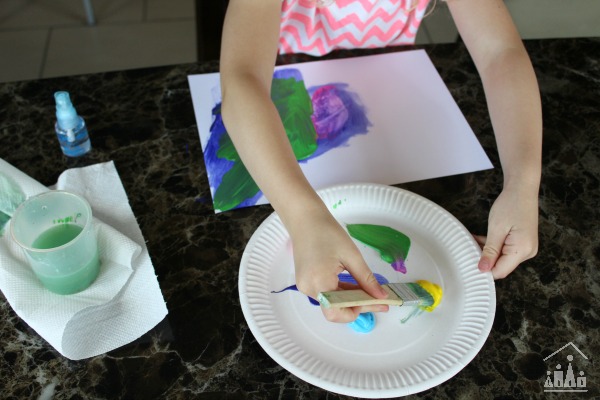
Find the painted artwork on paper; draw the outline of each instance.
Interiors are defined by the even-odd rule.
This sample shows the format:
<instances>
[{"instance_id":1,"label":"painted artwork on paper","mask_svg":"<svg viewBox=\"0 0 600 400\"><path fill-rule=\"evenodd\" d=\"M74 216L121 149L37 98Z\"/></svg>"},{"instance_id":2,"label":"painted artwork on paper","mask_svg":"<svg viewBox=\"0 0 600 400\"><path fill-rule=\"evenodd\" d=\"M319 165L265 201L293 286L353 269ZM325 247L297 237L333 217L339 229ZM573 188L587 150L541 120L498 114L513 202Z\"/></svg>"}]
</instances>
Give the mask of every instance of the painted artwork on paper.
<instances>
[{"instance_id":1,"label":"painted artwork on paper","mask_svg":"<svg viewBox=\"0 0 600 400\"><path fill-rule=\"evenodd\" d=\"M392 185L488 169L493 166L427 54L422 50L417 50L342 59L320 60L274 67L272 97L302 170L312 187L317 190L344 183L363 182ZM220 73L204 73L187 76L215 212L219 212L246 206L268 203L242 164L229 138L221 117Z\"/></svg>"},{"instance_id":2,"label":"painted artwork on paper","mask_svg":"<svg viewBox=\"0 0 600 400\"><path fill-rule=\"evenodd\" d=\"M371 124L367 117L367 113L357 94L351 91L346 83L333 83L306 88L301 71L294 68L285 68L275 71L272 84L271 97L278 111L297 160L301 162L306 162L336 148L347 146L349 141L353 136L366 134ZM204 150L204 156L215 209L221 211L254 205L263 194L253 180L240 159L226 130L221 117L221 104L219 100L212 110L213 121L210 127L210 136Z\"/></svg>"}]
</instances>

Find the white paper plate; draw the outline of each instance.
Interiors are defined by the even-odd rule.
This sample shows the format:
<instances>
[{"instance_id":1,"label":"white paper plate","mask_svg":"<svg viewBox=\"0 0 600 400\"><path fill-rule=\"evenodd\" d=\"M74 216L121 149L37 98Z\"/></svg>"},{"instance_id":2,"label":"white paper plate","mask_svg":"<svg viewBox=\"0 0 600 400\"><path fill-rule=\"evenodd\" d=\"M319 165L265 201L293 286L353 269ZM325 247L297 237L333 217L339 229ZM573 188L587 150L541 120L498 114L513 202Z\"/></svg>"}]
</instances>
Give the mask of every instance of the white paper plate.
<instances>
[{"instance_id":1,"label":"white paper plate","mask_svg":"<svg viewBox=\"0 0 600 400\"><path fill-rule=\"evenodd\" d=\"M339 222L387 225L405 234L411 238L411 247L406 260L407 274L396 272L371 248L356 242L372 270L383 275L391 282L409 282L425 279L441 285L444 291L442 302L434 312L426 312L402 325L401 321L412 309L393 306L388 313L377 313L375 330L367 334L357 333L345 324L336 324L326 321L318 307L310 304L306 296L296 291L273 293L295 283L291 244L287 233L276 213L267 218L251 237L242 258L239 276L239 292L242 309L249 327L264 350L278 363L294 375L323 389L346 395L370 398L398 397L426 390L448 380L468 364L481 349L491 329L495 311L495 289L491 273L480 273L477 266L481 251L468 231L456 218L434 203L416 194L391 186L368 184L339 185L318 192Z\"/></svg>"}]
</instances>

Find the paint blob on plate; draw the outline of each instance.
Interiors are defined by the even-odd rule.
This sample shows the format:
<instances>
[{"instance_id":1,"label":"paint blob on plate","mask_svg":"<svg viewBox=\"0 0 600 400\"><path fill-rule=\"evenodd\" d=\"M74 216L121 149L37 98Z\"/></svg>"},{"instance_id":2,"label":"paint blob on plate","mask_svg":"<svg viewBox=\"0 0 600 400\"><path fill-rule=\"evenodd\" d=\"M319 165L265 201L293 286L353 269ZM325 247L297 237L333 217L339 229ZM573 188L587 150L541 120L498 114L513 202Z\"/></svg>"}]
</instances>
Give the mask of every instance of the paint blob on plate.
<instances>
[{"instance_id":1,"label":"paint blob on plate","mask_svg":"<svg viewBox=\"0 0 600 400\"><path fill-rule=\"evenodd\" d=\"M411 242L409 237L403 233L388 226L371 224L347 224L346 227L350 236L369 247L377 251L382 259L396 271L406 274L407 270L405 263L410 247ZM442 297L442 288L436 284L425 280L415 282L434 299L432 305L415 307L409 315L401 320L403 324L426 311L431 312L439 305ZM367 333L373 330L375 326L375 318L373 313L363 313L353 322L348 324L355 332ZM338 274L338 279L342 282L357 284L356 280L348 273ZM299 291L295 284L272 292L276 294L290 290ZM380 274L374 273L375 277L380 284L389 283L387 279ZM320 305L317 300L307 296L310 303L315 306Z\"/></svg>"}]
</instances>

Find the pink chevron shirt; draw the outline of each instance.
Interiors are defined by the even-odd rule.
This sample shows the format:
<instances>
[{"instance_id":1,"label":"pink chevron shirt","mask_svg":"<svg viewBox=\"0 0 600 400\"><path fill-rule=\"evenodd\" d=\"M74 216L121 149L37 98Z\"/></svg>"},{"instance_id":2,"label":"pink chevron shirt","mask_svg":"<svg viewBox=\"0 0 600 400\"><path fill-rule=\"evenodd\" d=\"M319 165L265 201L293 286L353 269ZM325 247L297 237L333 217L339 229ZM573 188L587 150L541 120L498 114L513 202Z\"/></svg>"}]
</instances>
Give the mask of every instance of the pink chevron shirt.
<instances>
[{"instance_id":1,"label":"pink chevron shirt","mask_svg":"<svg viewBox=\"0 0 600 400\"><path fill-rule=\"evenodd\" d=\"M316 56L324 55L336 49L375 48L391 46L414 44L417 31L425 12L429 0L335 0L329 5L317 7L315 0L283 0L279 47L279 54L294 53L304 53Z\"/></svg>"}]
</instances>

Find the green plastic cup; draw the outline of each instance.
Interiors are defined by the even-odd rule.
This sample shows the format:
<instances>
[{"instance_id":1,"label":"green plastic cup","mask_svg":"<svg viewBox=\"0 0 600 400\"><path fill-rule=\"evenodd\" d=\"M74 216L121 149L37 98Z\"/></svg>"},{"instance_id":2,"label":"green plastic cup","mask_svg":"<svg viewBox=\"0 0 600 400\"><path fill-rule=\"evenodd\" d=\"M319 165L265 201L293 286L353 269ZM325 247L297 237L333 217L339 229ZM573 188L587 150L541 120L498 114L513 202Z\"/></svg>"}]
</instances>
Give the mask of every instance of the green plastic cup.
<instances>
[{"instance_id":1,"label":"green plastic cup","mask_svg":"<svg viewBox=\"0 0 600 400\"><path fill-rule=\"evenodd\" d=\"M97 241L93 226L92 213L89 203L81 196L65 191L53 190L31 197L21 204L14 213L11 220L11 236L24 251L31 267L37 277L48 290L62 295L77 293L89 287L99 274L100 266Z\"/></svg>"}]
</instances>

